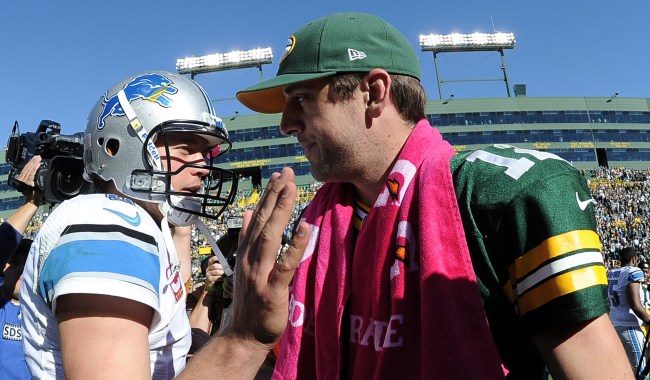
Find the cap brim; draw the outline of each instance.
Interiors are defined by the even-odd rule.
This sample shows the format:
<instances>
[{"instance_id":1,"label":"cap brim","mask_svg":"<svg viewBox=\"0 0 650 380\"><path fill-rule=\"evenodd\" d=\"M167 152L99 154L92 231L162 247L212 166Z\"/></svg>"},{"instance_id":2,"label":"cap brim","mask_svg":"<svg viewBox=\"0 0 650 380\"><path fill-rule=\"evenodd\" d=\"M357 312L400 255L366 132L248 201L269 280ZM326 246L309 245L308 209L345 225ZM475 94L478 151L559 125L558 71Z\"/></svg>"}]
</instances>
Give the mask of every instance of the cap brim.
<instances>
[{"instance_id":1,"label":"cap brim","mask_svg":"<svg viewBox=\"0 0 650 380\"><path fill-rule=\"evenodd\" d=\"M284 74L283 74L249 87L240 91L236 95L237 99L245 106L256 112L263 113L279 113L284 110L285 102L283 91L284 87L293 84L305 81L331 76L337 72L325 72L323 73Z\"/></svg>"}]
</instances>

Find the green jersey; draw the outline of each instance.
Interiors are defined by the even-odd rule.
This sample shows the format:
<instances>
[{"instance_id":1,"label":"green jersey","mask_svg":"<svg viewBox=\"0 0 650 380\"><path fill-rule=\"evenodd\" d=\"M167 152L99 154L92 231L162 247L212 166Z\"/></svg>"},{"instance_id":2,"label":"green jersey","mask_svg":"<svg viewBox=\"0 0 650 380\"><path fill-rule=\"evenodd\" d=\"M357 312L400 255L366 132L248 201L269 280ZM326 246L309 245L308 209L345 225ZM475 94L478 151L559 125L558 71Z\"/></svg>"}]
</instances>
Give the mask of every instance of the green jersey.
<instances>
[{"instance_id":1,"label":"green jersey","mask_svg":"<svg viewBox=\"0 0 650 380\"><path fill-rule=\"evenodd\" d=\"M532 334L549 328L591 320L608 312L607 283L593 209L595 203L581 174L567 162L554 154L502 145L494 145L484 149L455 155L450 162L461 216L472 261L491 329L505 363L513 377L532 378L533 373L541 375L544 365L529 339Z\"/></svg>"}]
</instances>

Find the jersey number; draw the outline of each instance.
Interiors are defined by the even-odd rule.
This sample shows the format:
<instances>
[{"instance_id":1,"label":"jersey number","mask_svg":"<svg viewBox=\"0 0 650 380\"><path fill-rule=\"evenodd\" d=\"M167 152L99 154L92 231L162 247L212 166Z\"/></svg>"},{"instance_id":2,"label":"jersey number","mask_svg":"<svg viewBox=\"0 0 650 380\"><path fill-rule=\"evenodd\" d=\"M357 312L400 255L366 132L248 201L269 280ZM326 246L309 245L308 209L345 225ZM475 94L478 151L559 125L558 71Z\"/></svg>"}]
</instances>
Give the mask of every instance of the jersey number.
<instances>
[{"instance_id":1,"label":"jersey number","mask_svg":"<svg viewBox=\"0 0 650 380\"><path fill-rule=\"evenodd\" d=\"M534 166L534 162L524 156L517 159L505 157L489 152L482 150L477 150L470 154L466 159L468 161L473 162L478 159L484 162L507 168L505 174L516 180L518 179L532 167ZM522 153L529 154L539 160L552 159L567 161L553 154L534 150L515 148L515 153Z\"/></svg>"},{"instance_id":2,"label":"jersey number","mask_svg":"<svg viewBox=\"0 0 650 380\"><path fill-rule=\"evenodd\" d=\"M608 287L608 291L610 302L613 307L618 307L620 304L620 299L618 293L613 288L618 282L618 280L614 280L610 279L609 282Z\"/></svg>"}]
</instances>

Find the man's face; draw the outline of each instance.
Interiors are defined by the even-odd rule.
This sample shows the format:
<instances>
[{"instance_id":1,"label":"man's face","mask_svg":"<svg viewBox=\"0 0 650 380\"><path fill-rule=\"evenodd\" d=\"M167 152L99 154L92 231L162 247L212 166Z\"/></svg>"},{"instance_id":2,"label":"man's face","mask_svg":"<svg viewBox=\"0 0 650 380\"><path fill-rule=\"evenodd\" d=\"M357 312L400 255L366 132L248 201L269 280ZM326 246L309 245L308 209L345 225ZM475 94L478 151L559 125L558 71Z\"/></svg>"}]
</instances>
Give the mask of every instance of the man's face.
<instances>
[{"instance_id":1,"label":"man's face","mask_svg":"<svg viewBox=\"0 0 650 380\"><path fill-rule=\"evenodd\" d=\"M169 150L169 168L167 168L168 156L164 146L162 136L157 139L156 143L163 165L167 171L172 172L179 170L184 164L196 164L201 165L205 164L205 156L208 150L208 145L206 140L199 135L188 133L174 133L164 136ZM171 183L174 191L193 193L197 193L201 188L201 178L208 174L208 169L189 167L176 174L171 177Z\"/></svg>"},{"instance_id":2,"label":"man's face","mask_svg":"<svg viewBox=\"0 0 650 380\"><path fill-rule=\"evenodd\" d=\"M326 79L318 79L287 86L284 91L286 103L279 128L284 135L296 135L306 157L310 161L312 174L317 180L335 182L356 180L358 163L363 152L360 148L364 142L362 134L366 127L364 103L358 90L351 100L335 103L328 99L328 92L330 88Z\"/></svg>"}]
</instances>

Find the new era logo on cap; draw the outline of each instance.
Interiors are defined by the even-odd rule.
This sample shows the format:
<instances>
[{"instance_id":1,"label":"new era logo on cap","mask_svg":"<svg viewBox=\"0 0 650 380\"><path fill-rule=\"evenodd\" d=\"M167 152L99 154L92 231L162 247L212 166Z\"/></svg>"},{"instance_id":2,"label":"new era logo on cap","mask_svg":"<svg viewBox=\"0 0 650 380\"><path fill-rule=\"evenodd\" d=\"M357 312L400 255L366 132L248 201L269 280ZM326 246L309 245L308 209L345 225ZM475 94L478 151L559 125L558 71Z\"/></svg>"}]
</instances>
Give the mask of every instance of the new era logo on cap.
<instances>
[{"instance_id":1,"label":"new era logo on cap","mask_svg":"<svg viewBox=\"0 0 650 380\"><path fill-rule=\"evenodd\" d=\"M354 49L348 48L348 52L349 60L351 61L363 59L367 57L367 56L364 52Z\"/></svg>"}]
</instances>

